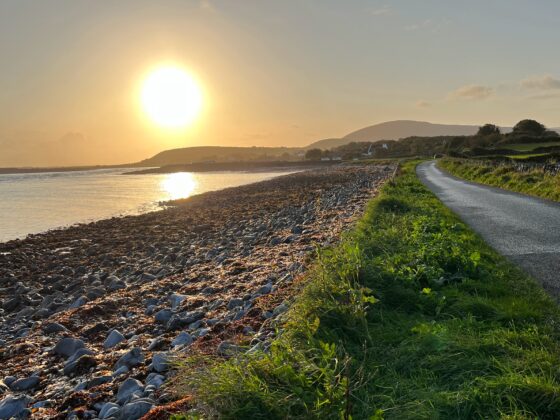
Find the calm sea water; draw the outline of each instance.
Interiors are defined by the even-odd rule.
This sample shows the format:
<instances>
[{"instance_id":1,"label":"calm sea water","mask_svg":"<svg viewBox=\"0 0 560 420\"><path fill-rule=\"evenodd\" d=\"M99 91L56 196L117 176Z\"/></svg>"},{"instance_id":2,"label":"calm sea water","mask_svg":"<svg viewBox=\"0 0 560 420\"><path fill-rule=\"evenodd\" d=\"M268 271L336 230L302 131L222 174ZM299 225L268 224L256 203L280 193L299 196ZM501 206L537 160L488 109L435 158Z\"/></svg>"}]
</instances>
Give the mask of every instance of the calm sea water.
<instances>
[{"instance_id":1,"label":"calm sea water","mask_svg":"<svg viewBox=\"0 0 560 420\"><path fill-rule=\"evenodd\" d=\"M39 233L50 229L122 215L133 215L161 209L160 202L174 199L185 198L200 193L262 181L288 172L272 172L242 173L236 172L155 174L151 175L123 175L123 169L105 169L103 170L49 173L0 175L0 242L23 237L30 233Z\"/></svg>"}]
</instances>

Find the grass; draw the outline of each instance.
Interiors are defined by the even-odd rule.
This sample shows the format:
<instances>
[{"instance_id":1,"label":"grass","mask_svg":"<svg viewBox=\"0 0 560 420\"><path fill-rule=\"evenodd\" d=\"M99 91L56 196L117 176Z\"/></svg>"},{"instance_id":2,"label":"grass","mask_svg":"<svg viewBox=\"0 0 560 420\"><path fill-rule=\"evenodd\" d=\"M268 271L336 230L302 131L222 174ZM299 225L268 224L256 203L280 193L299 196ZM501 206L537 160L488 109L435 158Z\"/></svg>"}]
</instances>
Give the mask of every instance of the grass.
<instances>
[{"instance_id":1,"label":"grass","mask_svg":"<svg viewBox=\"0 0 560 420\"><path fill-rule=\"evenodd\" d=\"M438 162L439 166L445 169L454 175L469 180L510 190L560 202L560 176L547 173L540 169L536 169L525 172L517 172L510 166L505 166L493 167L474 160L452 159L443 159Z\"/></svg>"},{"instance_id":2,"label":"grass","mask_svg":"<svg viewBox=\"0 0 560 420\"><path fill-rule=\"evenodd\" d=\"M542 142L538 143L530 143L508 144L498 145L499 148L505 148L518 151L525 151L529 152L537 148L541 147L545 147L560 146L560 142Z\"/></svg>"},{"instance_id":3,"label":"grass","mask_svg":"<svg viewBox=\"0 0 560 420\"><path fill-rule=\"evenodd\" d=\"M548 155L548 153L526 153L528 154L512 155L507 155L506 157L514 159L521 160L531 157L544 156Z\"/></svg>"},{"instance_id":4,"label":"grass","mask_svg":"<svg viewBox=\"0 0 560 420\"><path fill-rule=\"evenodd\" d=\"M527 419L531 418L552 419L560 416L560 357L559 312L556 305L537 284L498 255L435 198L416 178L414 163L406 163L395 181L384 186L380 195L372 201L354 230L345 236L337 248L319 250L315 266L309 273L287 316L281 334L273 341L269 352L259 351L226 360L207 356L195 356L184 361L174 384L174 392L183 395L192 395L196 403L192 411L175 419L196 418L255 419L308 418L335 419L451 419L484 418Z\"/></svg>"}]
</instances>

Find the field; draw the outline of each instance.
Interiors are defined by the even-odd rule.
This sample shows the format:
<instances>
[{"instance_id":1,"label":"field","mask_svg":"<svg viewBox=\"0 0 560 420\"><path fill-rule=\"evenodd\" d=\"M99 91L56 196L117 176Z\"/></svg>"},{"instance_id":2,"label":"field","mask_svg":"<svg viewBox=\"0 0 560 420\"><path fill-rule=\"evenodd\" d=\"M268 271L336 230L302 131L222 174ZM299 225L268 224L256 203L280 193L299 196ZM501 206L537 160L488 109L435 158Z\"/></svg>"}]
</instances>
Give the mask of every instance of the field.
<instances>
[{"instance_id":1,"label":"field","mask_svg":"<svg viewBox=\"0 0 560 420\"><path fill-rule=\"evenodd\" d=\"M560 146L560 142L542 142L538 143L530 143L510 144L506 144L500 145L500 148L509 149L517 151L526 151L528 152L540 147L545 147Z\"/></svg>"},{"instance_id":2,"label":"field","mask_svg":"<svg viewBox=\"0 0 560 420\"><path fill-rule=\"evenodd\" d=\"M547 153L526 153L528 154L512 155L507 155L508 158L520 160L532 157L543 156L545 156L549 154Z\"/></svg>"},{"instance_id":3,"label":"field","mask_svg":"<svg viewBox=\"0 0 560 420\"><path fill-rule=\"evenodd\" d=\"M231 418L276 419L284 418L379 419L555 418L560 410L560 374L557 367L560 356L559 309L537 284L497 254L434 197L416 178L414 163L406 163L396 180L385 185L380 196L372 201L356 227L334 248L318 249L315 265L301 282L301 290L280 327L281 332L267 351L257 350L227 359L202 354L183 361L172 390L175 394L192 396L193 410L186 415L173 418ZM241 346L250 347L248 338Z\"/></svg>"}]
</instances>

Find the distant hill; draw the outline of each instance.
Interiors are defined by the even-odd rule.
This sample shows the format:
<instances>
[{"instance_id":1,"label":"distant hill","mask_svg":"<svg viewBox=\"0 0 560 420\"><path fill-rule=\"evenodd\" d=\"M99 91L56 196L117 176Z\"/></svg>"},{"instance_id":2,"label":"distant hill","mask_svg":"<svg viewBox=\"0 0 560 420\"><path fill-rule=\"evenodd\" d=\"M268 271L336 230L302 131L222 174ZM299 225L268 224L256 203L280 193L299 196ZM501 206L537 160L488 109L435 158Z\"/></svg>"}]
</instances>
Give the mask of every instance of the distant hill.
<instances>
[{"instance_id":1,"label":"distant hill","mask_svg":"<svg viewBox=\"0 0 560 420\"><path fill-rule=\"evenodd\" d=\"M287 160L296 159L298 154L303 150L299 148L277 147L231 147L209 146L201 146L199 147L191 147L167 150L159 153L152 157L139 162L137 166L162 166L186 164L200 162L221 162L244 161L265 161L282 159Z\"/></svg>"},{"instance_id":2,"label":"distant hill","mask_svg":"<svg viewBox=\"0 0 560 420\"><path fill-rule=\"evenodd\" d=\"M353 132L339 139L328 139L315 142L307 146L306 149L314 148L327 149L344 145L353 142L373 142L381 140L398 140L404 138L413 136L424 137L454 135L458 136L471 135L475 134L480 126L476 125L450 125L408 120L396 120L382 123L363 128ZM505 128L505 132L511 129Z\"/></svg>"},{"instance_id":3,"label":"distant hill","mask_svg":"<svg viewBox=\"0 0 560 420\"><path fill-rule=\"evenodd\" d=\"M303 148L289 147L226 147L212 146L190 147L163 151L150 158L137 163L136 166L160 167L170 165L177 165L206 162L262 161L287 160L300 160L305 150L316 148L324 150L336 148L354 142L374 142L382 140L397 140L410 137L465 136L476 134L479 125L457 125L435 124L427 122L404 120L397 120L373 125L353 132L342 138L329 138L317 141ZM511 131L511 128L502 128L503 132Z\"/></svg>"}]
</instances>

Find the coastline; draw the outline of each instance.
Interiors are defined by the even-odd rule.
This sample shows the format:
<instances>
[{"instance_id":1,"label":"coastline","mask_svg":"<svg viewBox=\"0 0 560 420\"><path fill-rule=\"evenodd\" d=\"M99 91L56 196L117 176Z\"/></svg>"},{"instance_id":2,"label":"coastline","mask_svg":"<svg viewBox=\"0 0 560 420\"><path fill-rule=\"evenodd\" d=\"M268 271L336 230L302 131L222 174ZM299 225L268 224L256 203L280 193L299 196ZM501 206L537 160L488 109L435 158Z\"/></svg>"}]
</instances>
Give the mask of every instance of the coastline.
<instances>
[{"instance_id":1,"label":"coastline","mask_svg":"<svg viewBox=\"0 0 560 420\"><path fill-rule=\"evenodd\" d=\"M14 391L12 383L4 385L29 405L37 404L36 418L68 415L82 407L96 417L104 404L117 402L124 386L135 386L144 403L157 406L173 399L159 388L170 374L169 361L196 349L213 352L235 351L238 337L250 337L253 346L264 346L274 334L273 322L286 310L295 282L305 271L306 261L317 245L324 246L334 243L362 212L367 201L375 195L378 187L393 173L394 166L355 165L326 168L281 176L270 180L203 194L174 202L169 209L137 216L114 218L34 235L25 239L0 243L0 295L3 312L0 327L2 375L25 384ZM58 347L64 337L72 337L82 350L80 355L62 353ZM112 337L118 341L106 348L107 340Z\"/></svg>"},{"instance_id":2,"label":"coastline","mask_svg":"<svg viewBox=\"0 0 560 420\"><path fill-rule=\"evenodd\" d=\"M288 170L303 170L317 168L323 168L341 164L341 161L296 161L292 162L288 161L249 161L245 162L205 162L175 165L169 165L156 168L149 168L122 173L125 175L160 174L165 174L177 172L205 172L236 171L251 172Z\"/></svg>"}]
</instances>

